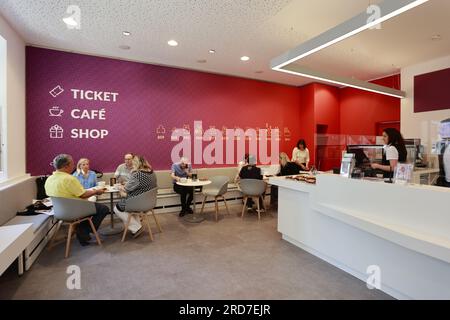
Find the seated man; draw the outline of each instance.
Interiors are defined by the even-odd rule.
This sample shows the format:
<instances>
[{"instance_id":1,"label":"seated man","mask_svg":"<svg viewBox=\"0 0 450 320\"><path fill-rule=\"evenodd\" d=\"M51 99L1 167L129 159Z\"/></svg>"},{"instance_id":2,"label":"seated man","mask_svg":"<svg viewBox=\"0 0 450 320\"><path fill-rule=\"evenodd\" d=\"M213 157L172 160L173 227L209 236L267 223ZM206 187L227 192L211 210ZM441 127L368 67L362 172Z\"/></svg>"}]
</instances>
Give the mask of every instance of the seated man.
<instances>
[{"instance_id":1,"label":"seated man","mask_svg":"<svg viewBox=\"0 0 450 320\"><path fill-rule=\"evenodd\" d=\"M124 160L125 162L119 165L116 170L114 176L117 180L117 182L123 184L121 185L125 185L129 178L133 169L133 165L132 163L134 156L135 155L131 153L127 153L126 155L125 153Z\"/></svg>"},{"instance_id":2,"label":"seated man","mask_svg":"<svg viewBox=\"0 0 450 320\"><path fill-rule=\"evenodd\" d=\"M176 183L182 179L180 178L187 178L192 176L192 168L188 161L188 158L182 157L179 163L172 164L171 175L173 182L173 188L176 193L180 194L180 198L182 209L179 214L180 217L182 217L186 214L192 214L193 210L189 207L192 202L193 198L193 187L181 186Z\"/></svg>"},{"instance_id":3,"label":"seated man","mask_svg":"<svg viewBox=\"0 0 450 320\"><path fill-rule=\"evenodd\" d=\"M46 181L45 186L45 190L48 196L53 197L86 199L92 196L103 194L104 190L85 190L77 178L71 175L75 167L73 159L70 155L64 154L60 154L54 158L53 165L56 170ZM88 221L83 221L77 228L77 238L82 246L89 245L90 233L91 229ZM93 216L92 221L97 230L103 219L110 212L107 206L101 204L95 203L96 212Z\"/></svg>"},{"instance_id":4,"label":"seated man","mask_svg":"<svg viewBox=\"0 0 450 320\"><path fill-rule=\"evenodd\" d=\"M256 160L255 156L251 155L249 155L248 160L248 165L245 165L241 170L239 174L239 176L240 180L245 179L253 179L262 180L263 176L260 168L256 166ZM253 200L249 198L247 201L247 208L250 209L253 207ZM263 208L262 200L260 197L260 207ZM264 193L262 196L263 196L264 199Z\"/></svg>"}]
</instances>

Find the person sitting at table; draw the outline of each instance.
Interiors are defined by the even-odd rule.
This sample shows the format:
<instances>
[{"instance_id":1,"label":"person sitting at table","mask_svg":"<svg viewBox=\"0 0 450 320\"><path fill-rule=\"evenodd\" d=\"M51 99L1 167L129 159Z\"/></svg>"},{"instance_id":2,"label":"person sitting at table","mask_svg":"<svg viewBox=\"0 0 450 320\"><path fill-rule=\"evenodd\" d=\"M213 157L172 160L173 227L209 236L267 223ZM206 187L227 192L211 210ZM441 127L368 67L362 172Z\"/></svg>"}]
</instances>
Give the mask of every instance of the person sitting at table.
<instances>
[{"instance_id":1,"label":"person sitting at table","mask_svg":"<svg viewBox=\"0 0 450 320\"><path fill-rule=\"evenodd\" d=\"M124 160L125 162L118 166L115 172L114 176L117 180L117 183L122 183L120 184L125 185L130 176L133 169L133 165L132 160L133 162L134 154L132 153L128 153L124 155Z\"/></svg>"},{"instance_id":2,"label":"person sitting at table","mask_svg":"<svg viewBox=\"0 0 450 320\"><path fill-rule=\"evenodd\" d=\"M239 174L239 176L240 180L245 179L253 179L262 180L263 176L260 168L256 166L256 159L254 155L249 155L248 160L248 164L243 167L242 168ZM252 209L254 204L252 199L250 197L247 201L247 209ZM261 197L260 200L260 208L263 208L263 205ZM264 198L264 194L262 194L262 198Z\"/></svg>"},{"instance_id":3,"label":"person sitting at table","mask_svg":"<svg viewBox=\"0 0 450 320\"><path fill-rule=\"evenodd\" d=\"M294 162L301 167L302 170L307 171L309 170L309 164L310 160L309 151L307 147L306 148L306 143L304 139L300 139L297 143L296 147L293 149L292 156L292 162Z\"/></svg>"},{"instance_id":4,"label":"person sitting at table","mask_svg":"<svg viewBox=\"0 0 450 320\"><path fill-rule=\"evenodd\" d=\"M244 156L244 157L245 158L238 163L237 172L234 180L236 184L237 183L239 182L240 177L239 177L241 169L245 166L248 165L249 154L247 152Z\"/></svg>"},{"instance_id":5,"label":"person sitting at table","mask_svg":"<svg viewBox=\"0 0 450 320\"><path fill-rule=\"evenodd\" d=\"M56 171L46 180L45 185L46 194L50 197L73 198L87 199L88 198L95 195L100 195L104 193L104 190L85 190L78 179L71 175L75 166L72 156L65 154L60 154L53 159L53 165ZM89 244L91 227L88 221L83 221L77 228L76 235L81 245L84 246ZM96 230L98 229L105 216L111 212L104 204L95 203L96 212L92 217L92 221Z\"/></svg>"},{"instance_id":6,"label":"person sitting at table","mask_svg":"<svg viewBox=\"0 0 450 320\"><path fill-rule=\"evenodd\" d=\"M180 218L187 214L192 214L193 211L190 206L193 200L193 188L191 187L178 185L177 183L183 178L187 178L192 176L192 168L187 158L183 156L180 160L180 162L172 164L171 172L171 176L173 180L173 190L180 195L180 200L182 209L179 214Z\"/></svg>"},{"instance_id":7,"label":"person sitting at table","mask_svg":"<svg viewBox=\"0 0 450 320\"><path fill-rule=\"evenodd\" d=\"M91 170L90 169L90 163L89 159L85 158L81 158L78 162L76 171L73 174L80 182L85 189L89 189L95 187L97 184L97 176L95 172Z\"/></svg>"},{"instance_id":8,"label":"person sitting at table","mask_svg":"<svg viewBox=\"0 0 450 320\"><path fill-rule=\"evenodd\" d=\"M125 211L127 202L132 198L151 190L157 187L157 177L148 161L143 156L135 155L132 160L132 171L130 176L125 185L120 187L121 191L127 194L118 202L114 208L114 213L122 220L125 225L128 220L129 213ZM133 216L130 221L128 229L132 234L136 236L143 230L141 222Z\"/></svg>"},{"instance_id":9,"label":"person sitting at table","mask_svg":"<svg viewBox=\"0 0 450 320\"><path fill-rule=\"evenodd\" d=\"M299 173L301 169L301 168L298 164L294 162L290 162L289 159L288 155L286 153L282 152L279 156L280 166L280 170L277 176L284 176L295 175ZM271 186L271 197L270 201L271 205L277 206L278 200L278 186L272 185Z\"/></svg>"}]
</instances>

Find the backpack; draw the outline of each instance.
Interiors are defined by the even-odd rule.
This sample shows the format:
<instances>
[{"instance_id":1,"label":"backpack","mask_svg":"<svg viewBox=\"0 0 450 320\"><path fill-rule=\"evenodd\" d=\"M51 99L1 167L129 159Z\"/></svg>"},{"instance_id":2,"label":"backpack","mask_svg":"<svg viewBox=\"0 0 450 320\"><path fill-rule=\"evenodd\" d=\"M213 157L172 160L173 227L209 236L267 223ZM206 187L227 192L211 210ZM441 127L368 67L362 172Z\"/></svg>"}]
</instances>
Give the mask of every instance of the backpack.
<instances>
[{"instance_id":1,"label":"backpack","mask_svg":"<svg viewBox=\"0 0 450 320\"><path fill-rule=\"evenodd\" d=\"M45 176L41 176L36 179L37 191L36 199L38 200L42 200L43 199L48 198L48 196L45 191L45 183L47 179L50 176L46 175Z\"/></svg>"}]
</instances>

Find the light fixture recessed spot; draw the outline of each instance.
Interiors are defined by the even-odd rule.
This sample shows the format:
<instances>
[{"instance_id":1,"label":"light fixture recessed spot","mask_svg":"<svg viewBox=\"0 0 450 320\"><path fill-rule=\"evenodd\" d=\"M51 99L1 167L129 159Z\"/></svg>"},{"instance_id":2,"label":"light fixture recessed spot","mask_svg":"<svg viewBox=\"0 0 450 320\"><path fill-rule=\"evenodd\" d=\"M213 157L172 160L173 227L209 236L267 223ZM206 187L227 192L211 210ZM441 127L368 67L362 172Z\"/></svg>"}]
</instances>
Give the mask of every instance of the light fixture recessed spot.
<instances>
[{"instance_id":1,"label":"light fixture recessed spot","mask_svg":"<svg viewBox=\"0 0 450 320\"><path fill-rule=\"evenodd\" d=\"M130 46L126 45L120 45L119 48L125 50L129 50L132 48Z\"/></svg>"},{"instance_id":2,"label":"light fixture recessed spot","mask_svg":"<svg viewBox=\"0 0 450 320\"><path fill-rule=\"evenodd\" d=\"M124 31L121 33L125 36L130 36L131 34L132 33L128 31Z\"/></svg>"},{"instance_id":3,"label":"light fixture recessed spot","mask_svg":"<svg viewBox=\"0 0 450 320\"><path fill-rule=\"evenodd\" d=\"M210 49L209 52L209 53L214 54L216 51L214 49Z\"/></svg>"},{"instance_id":4,"label":"light fixture recessed spot","mask_svg":"<svg viewBox=\"0 0 450 320\"><path fill-rule=\"evenodd\" d=\"M442 36L438 34L434 35L433 35L431 39L434 41L438 41L442 39Z\"/></svg>"},{"instance_id":5,"label":"light fixture recessed spot","mask_svg":"<svg viewBox=\"0 0 450 320\"><path fill-rule=\"evenodd\" d=\"M67 17L62 19L65 24L69 26L77 26L78 24L76 20L71 16Z\"/></svg>"},{"instance_id":6,"label":"light fixture recessed spot","mask_svg":"<svg viewBox=\"0 0 450 320\"><path fill-rule=\"evenodd\" d=\"M242 61L248 61L251 59L247 56L243 56L239 59Z\"/></svg>"},{"instance_id":7,"label":"light fixture recessed spot","mask_svg":"<svg viewBox=\"0 0 450 320\"><path fill-rule=\"evenodd\" d=\"M170 40L167 42L169 46L177 46L178 44L178 42L174 40Z\"/></svg>"},{"instance_id":8,"label":"light fixture recessed spot","mask_svg":"<svg viewBox=\"0 0 450 320\"><path fill-rule=\"evenodd\" d=\"M201 59L197 60L197 63L205 63L208 61L205 59Z\"/></svg>"}]
</instances>

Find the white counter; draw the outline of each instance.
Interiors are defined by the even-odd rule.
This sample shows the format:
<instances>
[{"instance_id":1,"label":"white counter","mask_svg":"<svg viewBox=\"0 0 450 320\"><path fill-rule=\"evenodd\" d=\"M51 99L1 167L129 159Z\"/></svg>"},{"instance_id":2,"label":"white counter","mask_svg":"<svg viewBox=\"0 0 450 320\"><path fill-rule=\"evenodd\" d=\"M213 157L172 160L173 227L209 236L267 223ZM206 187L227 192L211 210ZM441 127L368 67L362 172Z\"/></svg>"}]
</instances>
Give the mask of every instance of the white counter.
<instances>
[{"instance_id":1,"label":"white counter","mask_svg":"<svg viewBox=\"0 0 450 320\"><path fill-rule=\"evenodd\" d=\"M374 181L348 179L335 175L318 175L316 185L279 178L271 178L269 183L279 186L278 213L278 229L282 234L284 239L321 258L364 281L368 279L367 268L374 265L379 267L381 272L381 290L397 298L404 299L450 299L450 189L417 185L403 186Z\"/></svg>"}]
</instances>

